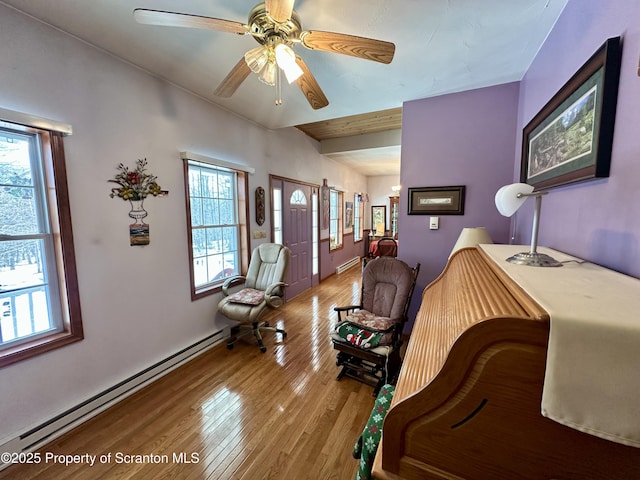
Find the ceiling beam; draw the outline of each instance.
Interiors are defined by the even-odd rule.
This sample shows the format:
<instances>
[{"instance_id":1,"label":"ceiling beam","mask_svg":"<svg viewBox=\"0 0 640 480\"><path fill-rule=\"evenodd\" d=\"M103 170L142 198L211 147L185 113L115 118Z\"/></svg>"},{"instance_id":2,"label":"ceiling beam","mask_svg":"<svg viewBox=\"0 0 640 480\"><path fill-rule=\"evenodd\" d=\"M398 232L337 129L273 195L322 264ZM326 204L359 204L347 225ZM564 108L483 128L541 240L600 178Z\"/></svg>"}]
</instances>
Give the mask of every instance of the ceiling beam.
<instances>
[{"instance_id":1,"label":"ceiling beam","mask_svg":"<svg viewBox=\"0 0 640 480\"><path fill-rule=\"evenodd\" d=\"M320 154L330 154L350 152L371 149L401 145L401 129L394 129L379 132L335 138L327 139L320 141Z\"/></svg>"}]
</instances>

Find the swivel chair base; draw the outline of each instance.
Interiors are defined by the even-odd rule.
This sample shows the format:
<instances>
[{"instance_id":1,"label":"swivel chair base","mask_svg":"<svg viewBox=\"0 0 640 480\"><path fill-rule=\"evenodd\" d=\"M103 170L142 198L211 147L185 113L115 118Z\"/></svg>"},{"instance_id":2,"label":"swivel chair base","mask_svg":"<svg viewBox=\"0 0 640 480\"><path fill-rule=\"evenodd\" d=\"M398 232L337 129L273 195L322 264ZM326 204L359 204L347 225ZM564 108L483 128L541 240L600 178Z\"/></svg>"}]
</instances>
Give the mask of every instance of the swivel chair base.
<instances>
[{"instance_id":1,"label":"swivel chair base","mask_svg":"<svg viewBox=\"0 0 640 480\"><path fill-rule=\"evenodd\" d=\"M267 349L264 345L261 333L261 331L267 331L282 334L282 338L286 338L287 334L285 330L270 326L268 322L254 322L250 325L241 325L235 329L232 330L232 335L227 342L227 349L233 349L235 342L239 339L252 333L255 337L258 343L261 352L265 353Z\"/></svg>"}]
</instances>

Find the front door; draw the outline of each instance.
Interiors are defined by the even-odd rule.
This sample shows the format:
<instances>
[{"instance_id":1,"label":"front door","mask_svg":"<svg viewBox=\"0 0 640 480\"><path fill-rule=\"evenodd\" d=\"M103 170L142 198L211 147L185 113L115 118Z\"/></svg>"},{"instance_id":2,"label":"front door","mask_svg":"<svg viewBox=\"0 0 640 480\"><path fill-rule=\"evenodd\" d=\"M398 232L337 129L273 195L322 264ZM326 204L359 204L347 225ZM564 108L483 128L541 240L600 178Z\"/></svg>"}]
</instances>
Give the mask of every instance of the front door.
<instances>
[{"instance_id":1,"label":"front door","mask_svg":"<svg viewBox=\"0 0 640 480\"><path fill-rule=\"evenodd\" d=\"M290 248L291 254L286 293L288 299L292 298L312 286L312 186L288 181L283 181L282 207L283 217L283 244Z\"/></svg>"}]
</instances>

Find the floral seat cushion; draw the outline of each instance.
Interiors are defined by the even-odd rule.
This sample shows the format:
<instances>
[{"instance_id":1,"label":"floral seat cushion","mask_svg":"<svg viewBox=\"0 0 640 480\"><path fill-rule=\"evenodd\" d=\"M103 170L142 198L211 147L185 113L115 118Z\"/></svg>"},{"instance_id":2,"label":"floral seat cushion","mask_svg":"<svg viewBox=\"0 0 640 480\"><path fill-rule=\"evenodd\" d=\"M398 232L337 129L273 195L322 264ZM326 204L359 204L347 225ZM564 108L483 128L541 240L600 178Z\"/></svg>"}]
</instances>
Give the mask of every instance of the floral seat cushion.
<instances>
[{"instance_id":1,"label":"floral seat cushion","mask_svg":"<svg viewBox=\"0 0 640 480\"><path fill-rule=\"evenodd\" d=\"M366 310L360 309L353 312L346 316L346 321L356 325L367 330L375 332L386 332L392 329L395 324L395 322L388 317L384 317L376 315Z\"/></svg>"},{"instance_id":2,"label":"floral seat cushion","mask_svg":"<svg viewBox=\"0 0 640 480\"><path fill-rule=\"evenodd\" d=\"M248 305L257 305L261 303L264 299L264 291L258 290L251 288L245 288L227 297L231 303L238 303Z\"/></svg>"}]
</instances>

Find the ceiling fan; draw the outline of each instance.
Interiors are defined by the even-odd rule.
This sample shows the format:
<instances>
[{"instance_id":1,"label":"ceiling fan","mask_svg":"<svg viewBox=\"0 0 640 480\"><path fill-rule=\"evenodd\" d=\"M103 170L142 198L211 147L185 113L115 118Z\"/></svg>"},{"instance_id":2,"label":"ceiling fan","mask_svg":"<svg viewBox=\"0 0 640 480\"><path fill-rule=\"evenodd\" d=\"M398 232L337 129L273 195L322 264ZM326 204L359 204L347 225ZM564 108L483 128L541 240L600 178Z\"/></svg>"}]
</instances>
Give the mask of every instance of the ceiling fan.
<instances>
[{"instance_id":1,"label":"ceiling fan","mask_svg":"<svg viewBox=\"0 0 640 480\"><path fill-rule=\"evenodd\" d=\"M330 103L302 58L291 49L299 44L309 49L343 54L387 64L392 61L396 46L392 43L363 37L324 31L303 30L299 15L293 8L295 0L267 0L253 8L249 14L247 24L234 21L188 14L145 9L134 9L134 17L137 22L143 24L207 29L252 36L261 45L248 51L233 68L213 93L221 97L230 97L248 76L252 71L257 74L260 80L269 85L277 86L276 105L280 105L280 75L282 70L290 84L295 81L313 109L321 109Z\"/></svg>"}]
</instances>

